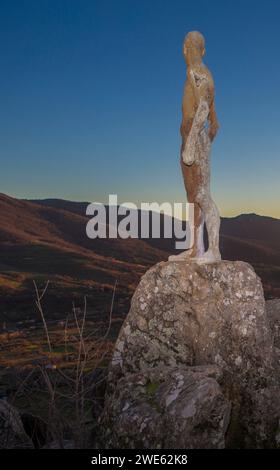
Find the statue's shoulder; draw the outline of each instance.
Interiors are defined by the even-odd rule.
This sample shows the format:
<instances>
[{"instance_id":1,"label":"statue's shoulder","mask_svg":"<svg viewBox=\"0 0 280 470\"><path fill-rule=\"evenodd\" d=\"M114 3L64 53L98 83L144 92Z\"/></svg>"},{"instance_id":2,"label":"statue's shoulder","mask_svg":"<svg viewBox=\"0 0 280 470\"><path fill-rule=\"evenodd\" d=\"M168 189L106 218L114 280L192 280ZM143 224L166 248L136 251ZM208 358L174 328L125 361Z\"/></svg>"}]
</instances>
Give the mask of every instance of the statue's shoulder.
<instances>
[{"instance_id":1,"label":"statue's shoulder","mask_svg":"<svg viewBox=\"0 0 280 470\"><path fill-rule=\"evenodd\" d=\"M193 81L195 84L197 88L205 88L209 90L211 96L214 92L214 82L213 77L210 71L206 65L202 63L194 67L191 72L193 77Z\"/></svg>"},{"instance_id":2,"label":"statue's shoulder","mask_svg":"<svg viewBox=\"0 0 280 470\"><path fill-rule=\"evenodd\" d=\"M202 84L203 86L213 83L213 79L211 73L208 69L204 64L200 64L191 68L189 71L190 76L193 82L196 86L198 88L200 88Z\"/></svg>"},{"instance_id":3,"label":"statue's shoulder","mask_svg":"<svg viewBox=\"0 0 280 470\"><path fill-rule=\"evenodd\" d=\"M208 68L204 63L203 63L195 67L196 73L197 73L205 77L205 79L207 79L211 81L213 81L213 77L212 74Z\"/></svg>"}]
</instances>

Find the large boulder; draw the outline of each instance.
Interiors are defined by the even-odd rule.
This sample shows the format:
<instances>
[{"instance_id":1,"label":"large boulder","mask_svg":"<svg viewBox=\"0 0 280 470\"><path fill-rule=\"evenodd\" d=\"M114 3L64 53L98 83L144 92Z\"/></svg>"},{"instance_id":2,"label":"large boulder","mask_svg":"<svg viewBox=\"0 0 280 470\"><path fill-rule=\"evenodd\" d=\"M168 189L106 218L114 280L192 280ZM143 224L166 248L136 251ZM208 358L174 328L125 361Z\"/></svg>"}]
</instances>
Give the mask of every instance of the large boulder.
<instances>
[{"instance_id":1,"label":"large boulder","mask_svg":"<svg viewBox=\"0 0 280 470\"><path fill-rule=\"evenodd\" d=\"M110 448L158 448L165 449L178 448L182 449L199 448L225 448L225 434L228 426L231 406L229 402L224 396L217 381L221 379L221 371L216 367L207 367L179 368L156 368L123 377L108 395L102 426L103 432L101 447Z\"/></svg>"},{"instance_id":2,"label":"large boulder","mask_svg":"<svg viewBox=\"0 0 280 470\"><path fill-rule=\"evenodd\" d=\"M0 449L21 449L34 448L31 439L27 435L24 430L23 425L18 412L14 407L4 400L0 400Z\"/></svg>"},{"instance_id":3,"label":"large boulder","mask_svg":"<svg viewBox=\"0 0 280 470\"><path fill-rule=\"evenodd\" d=\"M116 344L110 374L121 375L158 366L194 365L217 364L226 371L247 380L248 375L262 376L272 365L272 335L266 312L262 284L251 266L243 262L222 261L217 263L199 265L195 263L175 262L162 262L151 268L142 278L133 297L130 311L125 321Z\"/></svg>"},{"instance_id":4,"label":"large boulder","mask_svg":"<svg viewBox=\"0 0 280 470\"><path fill-rule=\"evenodd\" d=\"M222 372L222 378L219 382L224 399L231 402L231 417L226 439L226 447L277 447L277 436L280 413L279 406L279 385L275 368L275 349L273 343L273 336L265 305L262 284L252 267L248 263L227 261L205 264L190 263L175 261L159 263L150 269L142 278L133 296L130 311L119 334L109 372L108 380L109 384L105 409L108 423L114 423L114 413L134 436L141 422L133 416L140 416L139 409L143 412L144 395L138 389L133 374L149 377L150 371L159 370L182 369L210 365L219 367ZM203 427L198 427L201 431L201 441L191 439L193 435L188 423L184 422L183 427L193 447L206 445L203 435ZM131 404L130 411L123 410L120 404L125 393L128 393L127 399ZM157 440L157 428L151 428L155 434L149 434L150 448ZM175 376L171 375L170 379L165 376L166 387L171 386ZM191 388L198 404L197 383ZM173 430L177 443L181 442L178 434ZM137 398L133 411L133 393ZM176 400L173 405L178 411L177 404ZM205 406L202 398L201 409ZM164 415L169 414L169 410L165 410ZM196 419L191 423L196 427ZM123 445L121 438L118 445ZM159 445L165 445L163 440Z\"/></svg>"}]
</instances>

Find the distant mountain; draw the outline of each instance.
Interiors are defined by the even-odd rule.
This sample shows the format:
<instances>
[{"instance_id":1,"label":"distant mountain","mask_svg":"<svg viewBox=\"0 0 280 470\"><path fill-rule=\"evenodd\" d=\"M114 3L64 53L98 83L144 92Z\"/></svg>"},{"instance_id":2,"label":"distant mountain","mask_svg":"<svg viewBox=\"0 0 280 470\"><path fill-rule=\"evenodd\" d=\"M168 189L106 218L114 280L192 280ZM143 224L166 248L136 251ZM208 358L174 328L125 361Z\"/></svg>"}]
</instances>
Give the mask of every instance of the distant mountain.
<instances>
[{"instance_id":1,"label":"distant mountain","mask_svg":"<svg viewBox=\"0 0 280 470\"><path fill-rule=\"evenodd\" d=\"M75 214L82 215L84 216L86 213L86 209L89 204L89 202L80 202L72 201L61 199L54 198L51 198L47 199L36 199L28 201L31 202L44 206L67 211Z\"/></svg>"},{"instance_id":2,"label":"distant mountain","mask_svg":"<svg viewBox=\"0 0 280 470\"><path fill-rule=\"evenodd\" d=\"M169 253L174 252L174 240L154 239L141 240L137 239L105 239L91 240L87 238L85 229L88 219L85 215L87 202L74 202L57 199L37 200L19 200L0 193L0 294L1 302L0 319L12 319L34 315L34 280L41 286L50 279L50 285L44 302L48 315L59 317L71 309L73 300L81 304L85 295L88 299L88 308L97 315L105 315L109 312L114 284L117 279L117 287L114 308L114 315L124 315L129 307L130 298L140 277L148 267L161 260L167 259ZM245 214L237 217L222 219L221 230L221 251L225 259L240 259L252 263L263 281L267 297L280 296L280 220L251 214ZM142 216L139 210L139 223Z\"/></svg>"},{"instance_id":3,"label":"distant mountain","mask_svg":"<svg viewBox=\"0 0 280 470\"><path fill-rule=\"evenodd\" d=\"M105 239L91 240L87 238L85 229L88 219L83 213L79 214L69 210L29 201L23 201L0 194L0 286L1 308L0 315L18 318L23 311L25 315L31 315L34 310L34 292L33 279L42 287L46 280L51 280L46 302L54 315L72 308L72 300L76 298L81 303L85 294L89 299L88 307L97 312L109 312L114 284L117 279L117 289L115 302L116 312L125 313L132 292L140 277L150 265L167 257L167 253L161 251L138 239L133 240Z\"/></svg>"},{"instance_id":4,"label":"distant mountain","mask_svg":"<svg viewBox=\"0 0 280 470\"><path fill-rule=\"evenodd\" d=\"M262 243L278 250L280 245L280 220L270 217L253 214L243 214L236 217L223 219L223 226L222 231L224 235L240 237L251 241L252 242Z\"/></svg>"},{"instance_id":5,"label":"distant mountain","mask_svg":"<svg viewBox=\"0 0 280 470\"><path fill-rule=\"evenodd\" d=\"M221 223L221 238L220 242L222 255L224 259L235 260L243 260L252 264L262 279L267 297L276 297L280 296L280 220L270 217L253 214L243 214L232 218L222 218ZM84 213L88 204L86 201L82 203L50 199L36 202L52 207L59 207L78 214ZM174 252L174 239L161 239L144 240L153 247L169 253Z\"/></svg>"},{"instance_id":6,"label":"distant mountain","mask_svg":"<svg viewBox=\"0 0 280 470\"><path fill-rule=\"evenodd\" d=\"M270 217L253 214L244 214L231 218L222 218L221 223L221 249L224 259L241 259L253 263L259 263L280 265L280 220ZM77 214L84 215L89 202L74 202L57 199L35 200L34 202L38 204L50 207L62 209ZM160 250L170 252L174 251L174 239L149 239L144 242Z\"/></svg>"}]
</instances>

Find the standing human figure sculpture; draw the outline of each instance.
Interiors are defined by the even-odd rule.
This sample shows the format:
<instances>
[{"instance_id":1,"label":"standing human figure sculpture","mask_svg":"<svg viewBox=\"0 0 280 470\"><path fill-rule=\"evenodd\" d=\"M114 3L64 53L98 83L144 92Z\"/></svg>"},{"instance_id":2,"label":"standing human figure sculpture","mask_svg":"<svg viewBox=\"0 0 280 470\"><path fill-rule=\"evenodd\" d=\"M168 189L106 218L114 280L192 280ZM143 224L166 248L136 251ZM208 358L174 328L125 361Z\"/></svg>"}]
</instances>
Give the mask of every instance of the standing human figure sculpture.
<instances>
[{"instance_id":1,"label":"standing human figure sculpture","mask_svg":"<svg viewBox=\"0 0 280 470\"><path fill-rule=\"evenodd\" d=\"M205 40L201 33L195 31L187 34L184 42L183 51L187 66L187 79L185 84L182 108L181 134L182 138L181 155L181 165L188 202L194 204L194 221L193 246L188 250L176 256L171 256L168 260L186 260L202 262L213 262L221 260L219 248L219 240L220 218L218 210L211 196L210 189L210 155L211 143L214 139L218 130L218 123L215 110L214 95L214 83L211 73L202 61L205 51ZM208 249L205 253L203 238L204 231L205 222L208 235Z\"/></svg>"}]
</instances>

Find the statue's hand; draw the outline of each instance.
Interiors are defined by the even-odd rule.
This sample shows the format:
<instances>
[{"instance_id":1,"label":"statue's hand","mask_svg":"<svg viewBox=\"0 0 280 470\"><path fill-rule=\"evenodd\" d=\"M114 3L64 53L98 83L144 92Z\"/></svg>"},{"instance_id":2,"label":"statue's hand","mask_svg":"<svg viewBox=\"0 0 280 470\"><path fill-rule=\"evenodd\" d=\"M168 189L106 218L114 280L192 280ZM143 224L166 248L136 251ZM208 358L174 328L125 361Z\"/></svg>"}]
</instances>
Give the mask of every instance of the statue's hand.
<instances>
[{"instance_id":1,"label":"statue's hand","mask_svg":"<svg viewBox=\"0 0 280 470\"><path fill-rule=\"evenodd\" d=\"M184 163L185 164L189 166L191 166L194 162L194 156L190 155L190 153L185 150L187 149L185 149L182 154L182 159Z\"/></svg>"},{"instance_id":2,"label":"statue's hand","mask_svg":"<svg viewBox=\"0 0 280 470\"><path fill-rule=\"evenodd\" d=\"M185 164L189 166L190 166L194 163L195 159L195 139L193 133L192 133L187 140L184 149L182 153L182 159Z\"/></svg>"}]
</instances>

